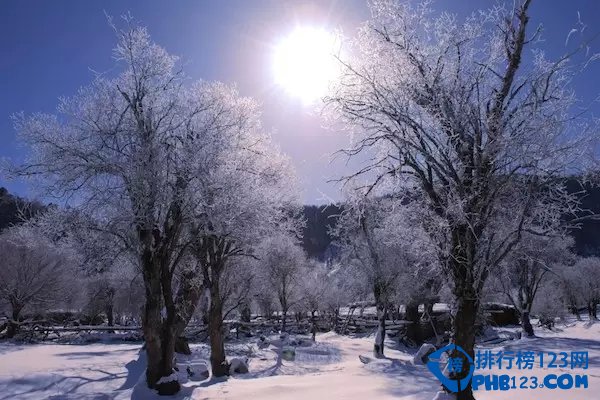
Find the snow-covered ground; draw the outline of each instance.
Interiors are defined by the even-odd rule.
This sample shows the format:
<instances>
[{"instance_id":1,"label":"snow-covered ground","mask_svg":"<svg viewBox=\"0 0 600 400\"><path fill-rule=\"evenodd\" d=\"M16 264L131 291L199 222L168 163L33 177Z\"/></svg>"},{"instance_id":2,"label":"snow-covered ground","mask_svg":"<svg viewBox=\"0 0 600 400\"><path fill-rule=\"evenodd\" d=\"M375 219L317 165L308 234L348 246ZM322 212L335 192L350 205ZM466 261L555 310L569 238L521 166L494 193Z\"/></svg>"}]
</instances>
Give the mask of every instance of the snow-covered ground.
<instances>
[{"instance_id":1,"label":"snow-covered ground","mask_svg":"<svg viewBox=\"0 0 600 400\"><path fill-rule=\"evenodd\" d=\"M176 398L197 399L261 399L270 400L293 399L379 399L431 400L440 384L424 366L412 364L412 353L389 348L385 350L388 358L364 364L359 361L358 355L370 355L373 338L353 338L328 333L319 335L317 346L298 347L295 361L285 361L278 356L281 343L274 342L268 349L259 350L256 346L242 343L228 347L229 356L250 357L250 374L233 376L226 381L206 380L189 380ZM142 379L145 361L139 344L106 344L66 345L52 344L18 345L0 344L0 400L19 399L93 399L97 400L120 399L147 399L150 393L141 385L136 385ZM505 350L564 351L589 350L589 370L579 372L589 375L589 388L565 391L545 389L486 392L478 391L476 397L483 400L514 398L520 400L548 399L557 400L600 399L600 323L574 322L566 326L559 325L556 332L538 330L538 338L506 342ZM188 357L179 356L178 365L207 363L208 353L205 345L192 345L193 355ZM525 373L540 376L559 370L541 371L534 369ZM519 371L514 369L509 373L517 375Z\"/></svg>"}]
</instances>

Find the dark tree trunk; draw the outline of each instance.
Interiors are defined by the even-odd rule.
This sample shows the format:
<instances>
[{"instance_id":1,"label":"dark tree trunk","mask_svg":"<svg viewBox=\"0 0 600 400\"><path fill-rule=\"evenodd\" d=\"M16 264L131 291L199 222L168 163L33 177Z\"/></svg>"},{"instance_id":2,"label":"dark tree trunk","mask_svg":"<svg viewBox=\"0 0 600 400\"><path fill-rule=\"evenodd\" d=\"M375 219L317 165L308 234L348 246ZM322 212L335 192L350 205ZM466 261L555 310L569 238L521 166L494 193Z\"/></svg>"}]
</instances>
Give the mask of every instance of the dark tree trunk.
<instances>
[{"instance_id":1,"label":"dark tree trunk","mask_svg":"<svg viewBox=\"0 0 600 400\"><path fill-rule=\"evenodd\" d=\"M222 303L219 292L219 286L217 282L213 281L210 290L209 322L208 326L209 332L211 352L210 357L212 372L214 377L219 377L228 375L229 371L225 356L222 313Z\"/></svg>"},{"instance_id":2,"label":"dark tree trunk","mask_svg":"<svg viewBox=\"0 0 600 400\"><path fill-rule=\"evenodd\" d=\"M434 303L436 302L430 301L424 303L424 310L426 314L427 315L431 318L433 315L433 311Z\"/></svg>"},{"instance_id":3,"label":"dark tree trunk","mask_svg":"<svg viewBox=\"0 0 600 400\"><path fill-rule=\"evenodd\" d=\"M419 305L418 303L413 302L407 304L406 307L405 320L412 322L407 328L406 335L409 339L413 341L418 345L422 343L423 341L420 322L420 317L418 309Z\"/></svg>"},{"instance_id":4,"label":"dark tree trunk","mask_svg":"<svg viewBox=\"0 0 600 400\"><path fill-rule=\"evenodd\" d=\"M338 332L339 317L339 313L340 309L336 307L333 314L333 330L334 332Z\"/></svg>"},{"instance_id":5,"label":"dark tree trunk","mask_svg":"<svg viewBox=\"0 0 600 400\"><path fill-rule=\"evenodd\" d=\"M523 330L528 337L533 337L534 335L534 330L532 325L530 321L530 312L526 310L525 310L521 312L521 322Z\"/></svg>"},{"instance_id":6,"label":"dark tree trunk","mask_svg":"<svg viewBox=\"0 0 600 400\"><path fill-rule=\"evenodd\" d=\"M242 322L250 322L251 320L251 310L248 304L246 303L245 302L241 310L240 317Z\"/></svg>"},{"instance_id":7,"label":"dark tree trunk","mask_svg":"<svg viewBox=\"0 0 600 400\"><path fill-rule=\"evenodd\" d=\"M113 307L112 303L108 303L106 309L107 318L108 326L114 326L114 316Z\"/></svg>"},{"instance_id":8,"label":"dark tree trunk","mask_svg":"<svg viewBox=\"0 0 600 400\"><path fill-rule=\"evenodd\" d=\"M20 314L23 307L24 306L17 306L13 305L12 315L11 316L11 320L8 322L8 326L6 336L8 338L12 338L15 336L19 329L19 324Z\"/></svg>"},{"instance_id":9,"label":"dark tree trunk","mask_svg":"<svg viewBox=\"0 0 600 400\"><path fill-rule=\"evenodd\" d=\"M590 319L598 320L597 319L597 306L596 301L590 301L592 302L588 302L588 314Z\"/></svg>"},{"instance_id":10,"label":"dark tree trunk","mask_svg":"<svg viewBox=\"0 0 600 400\"><path fill-rule=\"evenodd\" d=\"M213 235L207 235L200 238L195 251L202 273L204 281L203 286L208 289L210 301L208 305L208 331L210 343L210 358L212 373L212 377L221 377L229 374L229 366L225 358L223 323L223 300L220 288L220 279L226 265L227 258L232 248L232 243L223 238Z\"/></svg>"},{"instance_id":11,"label":"dark tree trunk","mask_svg":"<svg viewBox=\"0 0 600 400\"><path fill-rule=\"evenodd\" d=\"M163 377L171 376L173 369L174 348L176 336L174 330L175 315L172 300L167 298L171 296L170 289L170 277L161 262L149 245L142 254L142 262L145 287L145 304L143 310L142 321L147 357L146 379L149 387L158 389L160 395L169 395L177 393L180 389L179 382L158 385L158 381ZM167 318L163 320L162 314L163 304L167 311ZM169 299L171 304L164 305ZM140 237L144 237L143 231Z\"/></svg>"},{"instance_id":12,"label":"dark tree trunk","mask_svg":"<svg viewBox=\"0 0 600 400\"><path fill-rule=\"evenodd\" d=\"M18 331L18 324L16 321L12 320L8 322L8 326L6 336L9 339L14 337Z\"/></svg>"},{"instance_id":13,"label":"dark tree trunk","mask_svg":"<svg viewBox=\"0 0 600 400\"><path fill-rule=\"evenodd\" d=\"M149 387L155 388L158 381L161 377L170 376L173 370L174 336L171 327L167 326L163 323L161 314L162 304L160 282L157 278L146 282L146 301L142 321L148 361L146 373L147 382Z\"/></svg>"},{"instance_id":14,"label":"dark tree trunk","mask_svg":"<svg viewBox=\"0 0 600 400\"><path fill-rule=\"evenodd\" d=\"M581 320L581 316L579 310L579 308L575 305L576 306L572 306L571 309L572 314L574 314L575 315L577 320L579 321Z\"/></svg>"},{"instance_id":15,"label":"dark tree trunk","mask_svg":"<svg viewBox=\"0 0 600 400\"><path fill-rule=\"evenodd\" d=\"M286 332L287 326L287 312L288 312L287 308L284 308L282 311L282 325L281 330L282 332Z\"/></svg>"},{"instance_id":16,"label":"dark tree trunk","mask_svg":"<svg viewBox=\"0 0 600 400\"><path fill-rule=\"evenodd\" d=\"M477 311L479 306L477 298L472 291L465 290L462 295L458 297L458 308L455 316L453 320L454 343L459 346L474 360L475 327ZM457 393L457 400L474 400L470 381L466 388L459 388L459 393ZM465 375L459 374L456 378L461 378ZM463 361L463 365L468 365L468 361ZM461 356L459 353L453 357Z\"/></svg>"},{"instance_id":17,"label":"dark tree trunk","mask_svg":"<svg viewBox=\"0 0 600 400\"><path fill-rule=\"evenodd\" d=\"M107 317L107 322L109 327L113 327L114 325L114 318L113 305L112 301L108 301L106 305L106 310L105 310ZM113 333L114 333L114 330L110 330L106 332Z\"/></svg>"},{"instance_id":18,"label":"dark tree trunk","mask_svg":"<svg viewBox=\"0 0 600 400\"><path fill-rule=\"evenodd\" d=\"M313 342L316 341L316 335L317 329L316 325L315 312L313 309L311 312L311 326L312 338Z\"/></svg>"},{"instance_id":19,"label":"dark tree trunk","mask_svg":"<svg viewBox=\"0 0 600 400\"><path fill-rule=\"evenodd\" d=\"M476 334L476 323L479 306L479 292L474 281L474 274L477 238L473 230L468 225L458 225L452 229L452 253L449 261L454 285L453 292L457 308L453 320L453 334L454 344L462 348L474 361L474 349ZM464 387L458 387L457 400L475 400L470 382ZM468 369L464 368L460 373L455 374L455 379L459 380L466 377ZM463 354L457 351L451 356L463 358L463 366L469 365ZM485 282L485 276L480 278Z\"/></svg>"},{"instance_id":20,"label":"dark tree trunk","mask_svg":"<svg viewBox=\"0 0 600 400\"><path fill-rule=\"evenodd\" d=\"M113 288L109 286L106 288L105 295L105 311L106 313L108 326L114 326L114 298L115 292L114 288Z\"/></svg>"}]
</instances>

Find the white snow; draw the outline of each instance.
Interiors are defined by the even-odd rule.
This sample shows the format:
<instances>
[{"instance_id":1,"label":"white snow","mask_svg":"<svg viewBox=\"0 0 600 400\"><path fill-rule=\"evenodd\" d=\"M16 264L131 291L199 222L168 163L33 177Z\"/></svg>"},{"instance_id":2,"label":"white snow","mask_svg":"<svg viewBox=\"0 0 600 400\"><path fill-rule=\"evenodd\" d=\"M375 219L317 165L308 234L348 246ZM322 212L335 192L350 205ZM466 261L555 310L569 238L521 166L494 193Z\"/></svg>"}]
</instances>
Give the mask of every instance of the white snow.
<instances>
[{"instance_id":1,"label":"white snow","mask_svg":"<svg viewBox=\"0 0 600 400\"><path fill-rule=\"evenodd\" d=\"M412 364L414 353L389 348L394 342L386 342L386 358L373 360L367 364L360 363L358 355L371 355L374 337L355 338L326 333L317 335L317 345L296 348L297 355L294 361L286 361L280 358L281 341L273 340L270 348L261 350L255 347L249 352L247 343L227 347L228 355L251 358L250 373L219 380L183 381L182 391L175 398L223 400L248 399L274 400L335 399L356 400L375 399L432 400L439 393L440 385L426 367ZM59 345L55 344L17 345L5 343L0 345L0 399L36 400L41 399L95 399L136 400L161 398L144 387L145 356L138 344L113 344ZM584 371L589 377L589 388L565 391L544 389L497 392L477 391L477 400L497 400L511 398L522 400L600 400L600 323L590 324L586 321L557 326L561 331L551 332L538 330L536 338L504 342L505 348L512 350L525 349L553 351L589 350L590 368ZM208 365L208 350L206 345L192 345L192 356L178 356L177 365L184 374L187 365ZM550 372L537 370L520 371L513 369L510 374L518 375L540 376ZM498 351L502 347L488 347Z\"/></svg>"},{"instance_id":2,"label":"white snow","mask_svg":"<svg viewBox=\"0 0 600 400\"><path fill-rule=\"evenodd\" d=\"M178 381L178 376L175 372L167 376L161 377L157 382L157 384L161 384L165 383L174 382Z\"/></svg>"}]
</instances>

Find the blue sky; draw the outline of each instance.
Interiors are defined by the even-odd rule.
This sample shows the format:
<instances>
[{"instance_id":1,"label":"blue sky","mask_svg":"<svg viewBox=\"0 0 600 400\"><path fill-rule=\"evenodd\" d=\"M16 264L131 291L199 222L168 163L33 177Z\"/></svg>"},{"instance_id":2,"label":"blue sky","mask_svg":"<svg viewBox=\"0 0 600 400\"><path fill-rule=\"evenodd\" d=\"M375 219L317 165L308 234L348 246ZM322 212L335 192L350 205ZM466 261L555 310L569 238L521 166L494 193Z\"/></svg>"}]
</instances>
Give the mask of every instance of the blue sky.
<instances>
[{"instance_id":1,"label":"blue sky","mask_svg":"<svg viewBox=\"0 0 600 400\"><path fill-rule=\"evenodd\" d=\"M196 79L216 80L237 84L241 94L256 97L263 105L265 126L276 130L274 137L293 160L304 188L306 203L324 202L323 194L338 199L336 186L326 180L337 177L344 169L344 162L329 163L329 155L348 142L344 135L322 129L319 117L311 114L299 101L292 99L274 85L271 67L272 46L297 25L323 26L334 29L341 28L348 35L352 35L361 21L369 17L365 0L312 0L134 1L130 0L82 1L3 0L0 12L0 157L19 159L23 154L16 141L9 115L18 112L54 112L58 96L69 96L92 79L91 69L104 72L112 68L111 50L114 45L114 35L107 23L104 12L116 17L128 12L149 28L154 40L182 59L186 73ZM550 55L563 54L566 35L576 22L578 10L587 26L588 35L600 31L600 2L596 0L534 0L532 8L532 25L544 24L545 48ZM600 92L600 65L596 64L584 73L575 84L578 96L589 101ZM433 8L456 12L463 15L477 8L492 5L493 1L437 0ZM0 175L0 184L21 195L36 196L36 189L23 182L8 181ZM598 52L600 46L596 41L591 47Z\"/></svg>"}]
</instances>

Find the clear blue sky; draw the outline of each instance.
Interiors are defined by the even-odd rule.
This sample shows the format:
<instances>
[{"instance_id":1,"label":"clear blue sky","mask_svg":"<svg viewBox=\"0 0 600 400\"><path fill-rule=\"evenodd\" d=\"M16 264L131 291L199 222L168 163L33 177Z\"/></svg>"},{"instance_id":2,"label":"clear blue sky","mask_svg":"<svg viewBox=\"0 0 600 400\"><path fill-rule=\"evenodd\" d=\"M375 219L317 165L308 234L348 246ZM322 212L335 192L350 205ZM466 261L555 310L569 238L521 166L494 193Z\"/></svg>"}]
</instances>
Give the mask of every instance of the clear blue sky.
<instances>
[{"instance_id":1,"label":"clear blue sky","mask_svg":"<svg viewBox=\"0 0 600 400\"><path fill-rule=\"evenodd\" d=\"M369 16L365 0L309 0L135 1L129 0L81 1L4 0L0 9L0 157L21 158L24 150L18 148L10 117L15 112L54 112L58 96L69 96L92 79L91 69L104 72L112 67L111 50L114 45L114 36L106 21L104 11L116 17L127 12L149 28L154 40L183 59L186 73L192 77L237 84L242 94L258 98L263 104L265 125L277 131L275 138L294 161L304 188L306 202L323 202L322 193L337 199L336 185L326 183L327 179L336 177L344 168L343 161L329 165L329 155L348 141L343 135L323 130L318 116L313 116L299 103L274 86L271 65L271 47L297 24L343 29L350 36L359 24ZM566 34L576 22L579 11L590 35L600 31L600 0L534 0L532 11L532 25L544 24L545 46L549 54L563 54ZM579 97L590 100L600 92L600 65L594 65L575 83ZM437 0L433 8L457 12L462 15L479 7L491 5L493 1ZM24 182L9 182L0 175L0 184L21 195L32 196L37 192ZM595 51L600 50L598 42L591 45Z\"/></svg>"}]
</instances>

